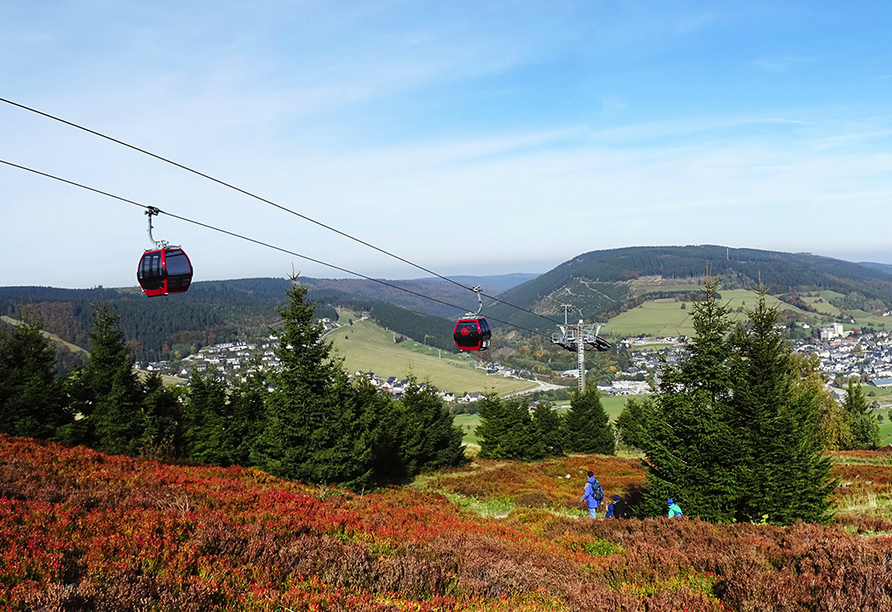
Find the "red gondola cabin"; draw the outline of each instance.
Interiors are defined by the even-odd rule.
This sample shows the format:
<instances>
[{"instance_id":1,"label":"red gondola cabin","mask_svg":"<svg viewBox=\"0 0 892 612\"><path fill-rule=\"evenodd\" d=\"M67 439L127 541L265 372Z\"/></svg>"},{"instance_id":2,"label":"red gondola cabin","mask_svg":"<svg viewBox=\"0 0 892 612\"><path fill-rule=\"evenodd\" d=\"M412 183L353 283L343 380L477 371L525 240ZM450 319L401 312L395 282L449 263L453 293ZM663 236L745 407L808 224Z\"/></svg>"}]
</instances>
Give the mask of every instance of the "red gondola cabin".
<instances>
[{"instance_id":1,"label":"red gondola cabin","mask_svg":"<svg viewBox=\"0 0 892 612\"><path fill-rule=\"evenodd\" d=\"M458 348L462 351L476 351L485 350L489 347L491 336L491 330L485 318L481 317L458 320L454 330L454 340Z\"/></svg>"},{"instance_id":2,"label":"red gondola cabin","mask_svg":"<svg viewBox=\"0 0 892 612\"><path fill-rule=\"evenodd\" d=\"M161 249L145 251L139 263L137 273L138 282L146 295L150 297L166 295L170 293L182 293L187 291L191 283L193 272L190 260L184 251L179 248L165 248Z\"/></svg>"}]
</instances>

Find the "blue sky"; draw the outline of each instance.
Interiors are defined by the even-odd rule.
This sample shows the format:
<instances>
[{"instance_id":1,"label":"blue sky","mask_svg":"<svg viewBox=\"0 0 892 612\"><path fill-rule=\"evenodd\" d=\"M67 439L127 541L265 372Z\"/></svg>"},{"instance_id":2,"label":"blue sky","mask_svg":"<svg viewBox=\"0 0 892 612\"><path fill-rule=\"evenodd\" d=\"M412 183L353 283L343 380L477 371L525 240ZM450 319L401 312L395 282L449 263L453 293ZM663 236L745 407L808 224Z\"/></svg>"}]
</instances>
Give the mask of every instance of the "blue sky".
<instances>
[{"instance_id":1,"label":"blue sky","mask_svg":"<svg viewBox=\"0 0 892 612\"><path fill-rule=\"evenodd\" d=\"M581 252L625 246L711 244L818 254L850 260L892 263L889 217L892 180L892 6L884 2L485 2L365 1L251 2L6 1L0 4L0 96L123 140L230 183L444 275L546 271ZM385 278L421 278L421 271L299 218L144 155L4 103L0 105L0 159L45 172L369 276ZM132 286L141 251L150 246L142 209L0 164L0 257L0 285ZM344 273L163 215L155 220L155 236L185 247L201 280L286 275L341 277Z\"/></svg>"}]
</instances>

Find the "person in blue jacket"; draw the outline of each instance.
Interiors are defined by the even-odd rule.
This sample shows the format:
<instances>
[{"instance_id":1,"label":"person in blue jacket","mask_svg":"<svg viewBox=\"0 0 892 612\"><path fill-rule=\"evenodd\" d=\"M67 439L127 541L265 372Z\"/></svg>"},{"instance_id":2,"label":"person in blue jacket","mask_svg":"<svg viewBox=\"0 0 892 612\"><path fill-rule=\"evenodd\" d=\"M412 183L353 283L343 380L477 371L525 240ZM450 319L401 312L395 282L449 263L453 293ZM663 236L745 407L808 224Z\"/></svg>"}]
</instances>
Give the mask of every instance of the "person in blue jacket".
<instances>
[{"instance_id":1,"label":"person in blue jacket","mask_svg":"<svg viewBox=\"0 0 892 612\"><path fill-rule=\"evenodd\" d=\"M607 510L605 514L605 518L625 519L625 503L617 493L612 496L613 502L608 505Z\"/></svg>"},{"instance_id":2,"label":"person in blue jacket","mask_svg":"<svg viewBox=\"0 0 892 612\"><path fill-rule=\"evenodd\" d=\"M674 502L672 498L667 499L668 513L668 517L671 518L679 516L682 516L682 511L678 504Z\"/></svg>"},{"instance_id":3,"label":"person in blue jacket","mask_svg":"<svg viewBox=\"0 0 892 612\"><path fill-rule=\"evenodd\" d=\"M582 502L587 502L588 507L591 518L597 518L597 509L603 498L603 490L599 482L595 479L592 471L588 471L588 476L587 481L584 487L584 494L580 500Z\"/></svg>"}]
</instances>

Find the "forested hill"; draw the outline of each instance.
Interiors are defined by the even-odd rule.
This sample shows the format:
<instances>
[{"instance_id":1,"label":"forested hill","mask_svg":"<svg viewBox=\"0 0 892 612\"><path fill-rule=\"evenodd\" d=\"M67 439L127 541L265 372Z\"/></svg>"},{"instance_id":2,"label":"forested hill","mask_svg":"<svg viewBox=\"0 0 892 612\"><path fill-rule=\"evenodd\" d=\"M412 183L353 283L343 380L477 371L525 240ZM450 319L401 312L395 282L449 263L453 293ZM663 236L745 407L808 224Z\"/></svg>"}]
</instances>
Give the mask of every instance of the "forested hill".
<instances>
[{"instance_id":1,"label":"forested hill","mask_svg":"<svg viewBox=\"0 0 892 612\"><path fill-rule=\"evenodd\" d=\"M561 304L572 304L577 310L570 318L578 318L580 310L586 320L604 320L615 313L671 291L677 292L689 283L691 295L697 296L697 283L708 272L721 278L721 289L757 289L760 283L774 295L829 290L848 295L860 294L872 310L888 310L892 305L892 275L888 266L860 264L804 253L790 253L709 245L700 246L634 247L589 252L562 263L554 269L499 296L506 302L554 318L562 317ZM488 310L493 316L523 327L541 327L548 322L500 304Z\"/></svg>"},{"instance_id":2,"label":"forested hill","mask_svg":"<svg viewBox=\"0 0 892 612\"><path fill-rule=\"evenodd\" d=\"M88 335L95 306L105 302L120 318L120 325L138 360L148 362L182 356L209 344L258 336L280 321L275 307L283 302L292 280L285 278L252 278L235 280L194 282L187 293L148 299L137 287L125 288L62 289L49 287L0 287L0 313L19 319L25 309L42 321L44 329L75 345L88 349ZM485 292L495 293L529 279L532 275L518 274L489 277L463 277L452 283L439 279L428 279L378 282L368 280L299 278L299 282L309 286L307 299L317 304L316 316L337 319L336 306L365 311L381 325L398 333L447 350L453 350L451 321L468 310L477 310L476 295L463 287L481 283Z\"/></svg>"},{"instance_id":3,"label":"forested hill","mask_svg":"<svg viewBox=\"0 0 892 612\"><path fill-rule=\"evenodd\" d=\"M33 315L42 322L44 329L75 345L88 349L88 338L96 305L107 304L110 310L120 316L120 326L139 361L153 361L169 358L172 351L189 352L192 348L230 340L248 331L257 332L277 320L275 304L283 300L289 280L264 279L249 288L250 282L238 281L215 284L195 283L187 294L172 295L164 298L147 298L138 288L73 290L44 287L0 287L0 312L18 319Z\"/></svg>"},{"instance_id":4,"label":"forested hill","mask_svg":"<svg viewBox=\"0 0 892 612\"><path fill-rule=\"evenodd\" d=\"M892 265L872 262L861 262L862 264L870 268L891 274L892 274Z\"/></svg>"}]
</instances>

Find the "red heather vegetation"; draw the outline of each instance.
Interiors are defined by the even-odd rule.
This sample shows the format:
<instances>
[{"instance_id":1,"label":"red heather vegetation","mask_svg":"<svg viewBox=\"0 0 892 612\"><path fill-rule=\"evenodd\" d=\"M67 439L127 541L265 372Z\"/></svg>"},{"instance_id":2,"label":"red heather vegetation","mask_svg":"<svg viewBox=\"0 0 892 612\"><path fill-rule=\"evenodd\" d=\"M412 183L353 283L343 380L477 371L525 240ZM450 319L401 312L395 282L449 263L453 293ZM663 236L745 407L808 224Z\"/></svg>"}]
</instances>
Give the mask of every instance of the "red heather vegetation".
<instances>
[{"instance_id":1,"label":"red heather vegetation","mask_svg":"<svg viewBox=\"0 0 892 612\"><path fill-rule=\"evenodd\" d=\"M871 533L872 538L849 531L888 531L892 525L882 517L848 513L832 526L800 524L785 528L754 524L714 525L693 518L614 521L584 519L578 505L585 470L595 470L609 498L615 491L632 499L644 480L637 460L599 457L571 457L533 464L485 462L436 474L417 489L391 488L366 495L275 479L260 471L242 468L180 467L0 435L0 607L6 610L128 610L527 611L721 611L892 610L892 539ZM838 473L847 483L839 502L855 508L860 497L887 494L892 470L887 457L862 453L851 458L886 465L845 465ZM512 501L518 506L504 518L483 518L452 503L441 493Z\"/></svg>"}]
</instances>

